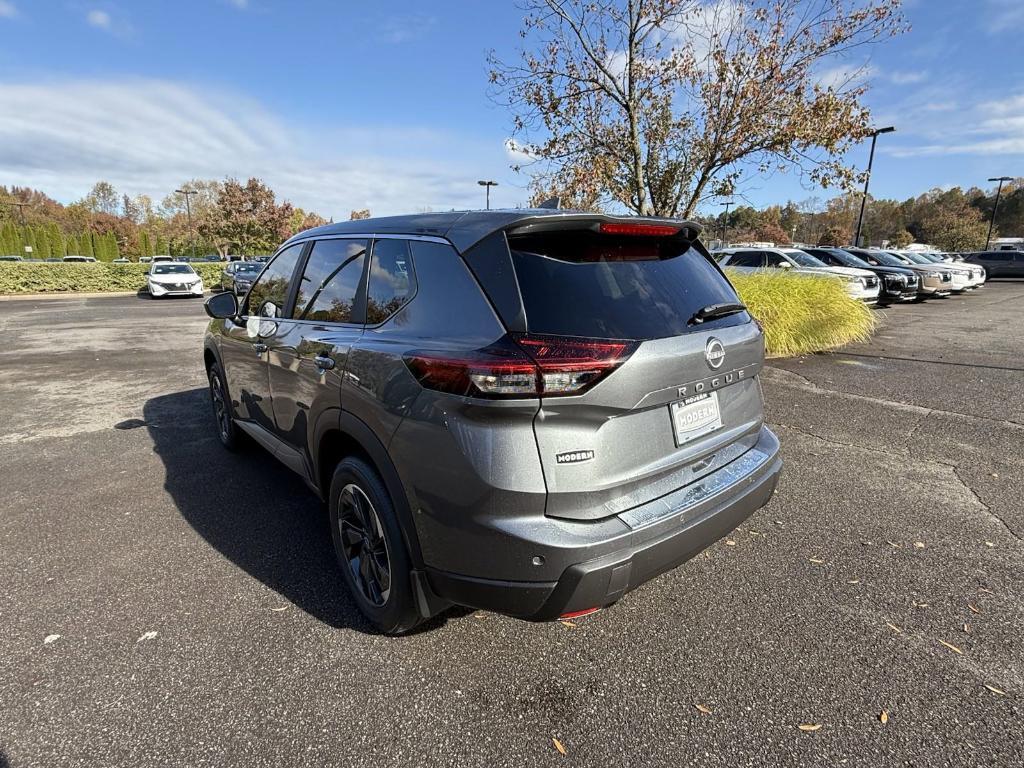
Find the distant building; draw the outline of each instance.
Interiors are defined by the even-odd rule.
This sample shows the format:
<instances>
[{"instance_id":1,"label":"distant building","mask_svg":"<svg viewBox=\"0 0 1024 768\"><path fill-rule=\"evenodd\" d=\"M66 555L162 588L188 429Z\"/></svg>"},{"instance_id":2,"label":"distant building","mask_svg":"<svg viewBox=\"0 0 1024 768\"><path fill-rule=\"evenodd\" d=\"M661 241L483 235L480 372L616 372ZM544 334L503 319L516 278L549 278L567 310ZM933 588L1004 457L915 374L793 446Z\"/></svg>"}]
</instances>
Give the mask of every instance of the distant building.
<instances>
[{"instance_id":1,"label":"distant building","mask_svg":"<svg viewBox=\"0 0 1024 768\"><path fill-rule=\"evenodd\" d=\"M991 240L991 248L994 250L1024 250L1024 238L1018 237L1004 237Z\"/></svg>"}]
</instances>

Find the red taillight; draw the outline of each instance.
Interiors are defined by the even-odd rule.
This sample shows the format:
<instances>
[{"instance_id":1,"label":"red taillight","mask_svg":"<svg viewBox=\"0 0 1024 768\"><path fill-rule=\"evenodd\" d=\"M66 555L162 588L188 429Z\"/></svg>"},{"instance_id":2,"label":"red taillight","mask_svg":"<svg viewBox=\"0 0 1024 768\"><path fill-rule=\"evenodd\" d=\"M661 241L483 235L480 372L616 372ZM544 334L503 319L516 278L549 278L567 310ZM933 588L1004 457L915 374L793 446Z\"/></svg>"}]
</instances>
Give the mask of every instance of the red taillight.
<instances>
[{"instance_id":1,"label":"red taillight","mask_svg":"<svg viewBox=\"0 0 1024 768\"><path fill-rule=\"evenodd\" d=\"M573 395L583 392L624 362L636 347L635 341L608 341L546 336L516 335L504 338L486 348L456 355L429 351L418 352L405 357L406 364L424 387L463 396L502 398Z\"/></svg>"},{"instance_id":2,"label":"red taillight","mask_svg":"<svg viewBox=\"0 0 1024 768\"><path fill-rule=\"evenodd\" d=\"M633 236L660 236L667 237L676 235L679 231L679 227L669 225L638 223L602 222L600 226L600 233Z\"/></svg>"}]
</instances>

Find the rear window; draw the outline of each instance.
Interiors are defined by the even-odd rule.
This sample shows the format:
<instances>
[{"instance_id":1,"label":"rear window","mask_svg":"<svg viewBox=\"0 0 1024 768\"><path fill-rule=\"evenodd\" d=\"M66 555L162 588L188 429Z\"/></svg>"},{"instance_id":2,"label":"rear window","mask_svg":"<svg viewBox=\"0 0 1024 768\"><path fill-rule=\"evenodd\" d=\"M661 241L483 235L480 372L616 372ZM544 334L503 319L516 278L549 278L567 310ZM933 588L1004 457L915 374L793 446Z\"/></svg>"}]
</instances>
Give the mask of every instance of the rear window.
<instances>
[{"instance_id":1,"label":"rear window","mask_svg":"<svg viewBox=\"0 0 1024 768\"><path fill-rule=\"evenodd\" d=\"M730 284L704 256L677 239L636 236L613 236L578 230L509 237L509 242L525 311L527 325L530 333L618 339L652 339L678 335L696 329L687 323L698 310L712 304L738 301ZM702 330L748 322L746 312L699 325Z\"/></svg>"}]
</instances>

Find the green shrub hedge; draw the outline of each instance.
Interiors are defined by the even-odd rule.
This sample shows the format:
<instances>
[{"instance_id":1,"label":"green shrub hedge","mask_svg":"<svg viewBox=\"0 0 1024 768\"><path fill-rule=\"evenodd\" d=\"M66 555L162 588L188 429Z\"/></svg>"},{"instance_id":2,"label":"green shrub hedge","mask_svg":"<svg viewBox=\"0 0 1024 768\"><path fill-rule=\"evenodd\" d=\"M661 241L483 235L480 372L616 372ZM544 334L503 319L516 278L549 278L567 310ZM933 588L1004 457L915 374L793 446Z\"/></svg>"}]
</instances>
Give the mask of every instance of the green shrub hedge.
<instances>
[{"instance_id":1,"label":"green shrub hedge","mask_svg":"<svg viewBox=\"0 0 1024 768\"><path fill-rule=\"evenodd\" d=\"M36 263L0 262L0 294L35 293L77 293L138 291L146 286L145 274L151 266L146 264L80 263ZM207 289L219 284L222 263L197 263L192 265L202 278Z\"/></svg>"},{"instance_id":2,"label":"green shrub hedge","mask_svg":"<svg viewBox=\"0 0 1024 768\"><path fill-rule=\"evenodd\" d=\"M876 323L873 309L848 295L842 281L798 274L770 273L743 274L727 269L727 273L743 302L764 329L767 354L772 357L790 356L833 349L852 342L865 340L871 335Z\"/></svg>"}]
</instances>

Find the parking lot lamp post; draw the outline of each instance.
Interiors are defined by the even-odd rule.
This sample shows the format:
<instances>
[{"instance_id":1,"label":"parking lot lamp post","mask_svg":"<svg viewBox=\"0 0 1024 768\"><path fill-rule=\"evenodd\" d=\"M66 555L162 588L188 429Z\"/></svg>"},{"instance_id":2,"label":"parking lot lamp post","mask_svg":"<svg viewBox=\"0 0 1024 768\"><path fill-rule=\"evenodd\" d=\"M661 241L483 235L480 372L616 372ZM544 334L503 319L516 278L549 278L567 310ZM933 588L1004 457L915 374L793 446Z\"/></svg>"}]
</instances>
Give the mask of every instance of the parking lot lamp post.
<instances>
[{"instance_id":1,"label":"parking lot lamp post","mask_svg":"<svg viewBox=\"0 0 1024 768\"><path fill-rule=\"evenodd\" d=\"M195 242L190 205L190 196L197 194L197 191L188 189L180 189L174 190L178 193L184 195L186 204L187 215L190 237L192 257L195 258Z\"/></svg>"},{"instance_id":2,"label":"parking lot lamp post","mask_svg":"<svg viewBox=\"0 0 1024 768\"><path fill-rule=\"evenodd\" d=\"M869 183L872 169L876 142L878 135L895 131L895 127L892 126L874 130L871 135L872 139L868 165L865 179L864 190L859 213L854 244L861 247L861 237L865 206L868 194Z\"/></svg>"},{"instance_id":3,"label":"parking lot lamp post","mask_svg":"<svg viewBox=\"0 0 1024 768\"><path fill-rule=\"evenodd\" d=\"M492 186L498 186L498 182L491 180L479 180L477 183L480 185L485 187L486 193L486 209L489 210L489 191Z\"/></svg>"},{"instance_id":4,"label":"parking lot lamp post","mask_svg":"<svg viewBox=\"0 0 1024 768\"><path fill-rule=\"evenodd\" d=\"M721 237L723 247L727 245L726 237L728 228L728 218L729 210L732 200L718 204L725 207L724 215L722 220Z\"/></svg>"},{"instance_id":5,"label":"parking lot lamp post","mask_svg":"<svg viewBox=\"0 0 1024 768\"><path fill-rule=\"evenodd\" d=\"M1003 176L1004 177L989 178L988 181L991 182L995 181L998 182L997 192L986 240L985 250L988 251L990 247L990 243L991 239L997 212L1001 194L1002 183L1013 180L1011 177Z\"/></svg>"}]
</instances>

